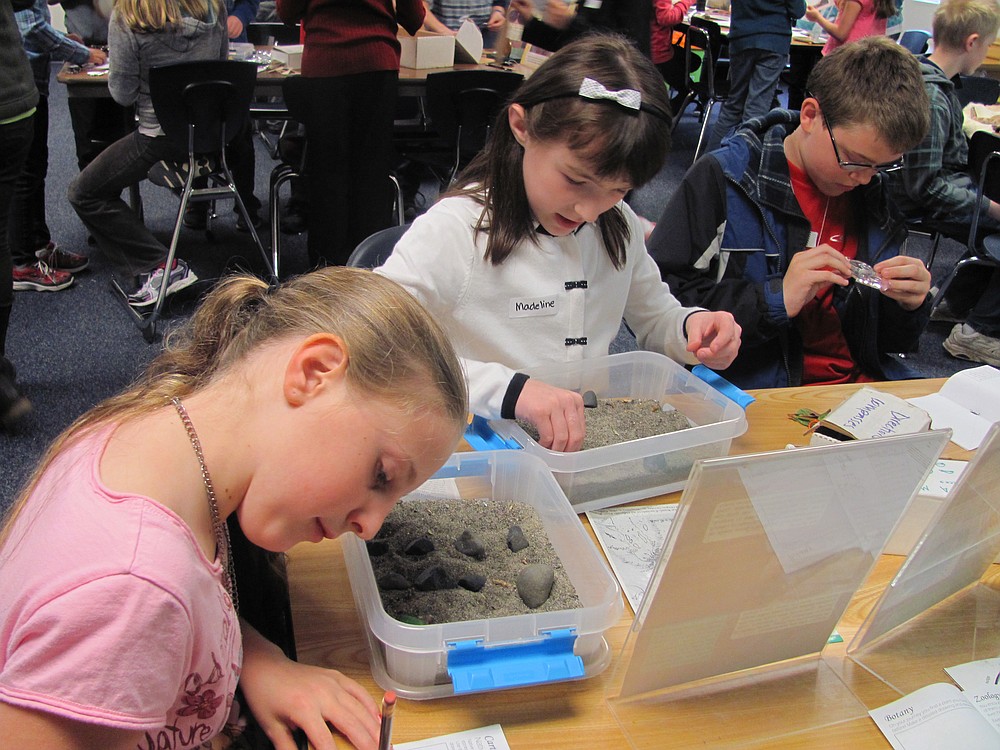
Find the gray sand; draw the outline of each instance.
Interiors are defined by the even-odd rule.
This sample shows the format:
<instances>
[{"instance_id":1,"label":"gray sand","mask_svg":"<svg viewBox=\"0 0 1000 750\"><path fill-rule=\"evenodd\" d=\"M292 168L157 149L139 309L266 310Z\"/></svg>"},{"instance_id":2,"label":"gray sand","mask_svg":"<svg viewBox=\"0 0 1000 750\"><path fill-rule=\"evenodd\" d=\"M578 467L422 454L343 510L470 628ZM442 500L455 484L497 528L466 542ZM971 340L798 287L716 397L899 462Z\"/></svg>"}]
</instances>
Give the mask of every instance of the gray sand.
<instances>
[{"instance_id":1,"label":"gray sand","mask_svg":"<svg viewBox=\"0 0 1000 750\"><path fill-rule=\"evenodd\" d=\"M659 401L652 399L615 398L611 399L599 399L597 408L585 408L586 434L581 450L585 450L673 432L691 427L690 421L681 413L673 409L663 410ZM538 433L534 426L519 419L518 423L533 440L538 440Z\"/></svg>"},{"instance_id":2,"label":"gray sand","mask_svg":"<svg viewBox=\"0 0 1000 750\"><path fill-rule=\"evenodd\" d=\"M427 624L495 618L537 612L576 609L582 605L533 507L526 503L479 499L460 500L414 500L397 504L375 539L367 544L376 582L391 573L401 573L411 580L430 564L439 564L454 580L467 573L480 574L486 578L486 585L478 593L458 588L423 593L411 587L404 590L386 590L380 586L383 606L389 615L404 621L415 616ZM527 608L517 593L515 583L522 570L532 563L542 563L553 567L555 582L548 600L536 609ZM467 529L485 546L485 558L481 561L460 553L453 543ZM513 524L520 526L530 545L516 554L507 547L507 532ZM414 540L425 536L435 544L435 551L425 555L407 555L404 551ZM381 543L387 543L389 551L379 554Z\"/></svg>"}]
</instances>

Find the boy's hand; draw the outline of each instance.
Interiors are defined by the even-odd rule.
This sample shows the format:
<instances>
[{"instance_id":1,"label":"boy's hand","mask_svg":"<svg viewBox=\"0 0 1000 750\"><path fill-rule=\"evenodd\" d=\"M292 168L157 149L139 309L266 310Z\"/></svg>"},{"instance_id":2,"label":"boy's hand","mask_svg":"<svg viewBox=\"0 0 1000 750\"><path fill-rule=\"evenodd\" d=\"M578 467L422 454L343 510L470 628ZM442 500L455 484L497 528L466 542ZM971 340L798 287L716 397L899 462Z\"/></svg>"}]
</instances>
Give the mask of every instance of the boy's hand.
<instances>
[{"instance_id":1,"label":"boy's hand","mask_svg":"<svg viewBox=\"0 0 1000 750\"><path fill-rule=\"evenodd\" d=\"M883 280L881 292L898 303L903 309L910 311L918 309L924 302L930 289L931 275L929 271L919 259L907 256L897 256L877 263L873 268Z\"/></svg>"},{"instance_id":2,"label":"boy's hand","mask_svg":"<svg viewBox=\"0 0 1000 750\"><path fill-rule=\"evenodd\" d=\"M545 448L558 451L576 451L580 449L585 435L585 422L583 400L579 393L555 387L530 377L525 383L515 406L515 418L526 420L535 426L539 434L539 444Z\"/></svg>"},{"instance_id":3,"label":"boy's hand","mask_svg":"<svg viewBox=\"0 0 1000 750\"><path fill-rule=\"evenodd\" d=\"M823 244L816 247L804 250L793 255L783 279L783 295L788 318L795 318L806 304L831 284L846 286L851 278L851 268L845 256L827 244Z\"/></svg>"},{"instance_id":4,"label":"boy's hand","mask_svg":"<svg viewBox=\"0 0 1000 750\"><path fill-rule=\"evenodd\" d=\"M731 313L722 311L702 311L691 314L686 320L685 326L688 343L687 350L695 354L699 361L711 369L724 370L733 362L738 353L741 341L741 327L736 322Z\"/></svg>"},{"instance_id":5,"label":"boy's hand","mask_svg":"<svg viewBox=\"0 0 1000 750\"><path fill-rule=\"evenodd\" d=\"M97 65L103 65L107 60L107 54L103 50L91 48L89 51L89 55L88 64Z\"/></svg>"},{"instance_id":6,"label":"boy's hand","mask_svg":"<svg viewBox=\"0 0 1000 750\"><path fill-rule=\"evenodd\" d=\"M314 750L336 750L337 745L327 724L336 727L359 750L377 750L380 727L379 711L374 701L359 684L337 671L299 663L290 660L276 647L244 622L241 626L244 634L244 663L240 683L250 709L276 750L297 750L292 735L294 728L302 728Z\"/></svg>"}]
</instances>

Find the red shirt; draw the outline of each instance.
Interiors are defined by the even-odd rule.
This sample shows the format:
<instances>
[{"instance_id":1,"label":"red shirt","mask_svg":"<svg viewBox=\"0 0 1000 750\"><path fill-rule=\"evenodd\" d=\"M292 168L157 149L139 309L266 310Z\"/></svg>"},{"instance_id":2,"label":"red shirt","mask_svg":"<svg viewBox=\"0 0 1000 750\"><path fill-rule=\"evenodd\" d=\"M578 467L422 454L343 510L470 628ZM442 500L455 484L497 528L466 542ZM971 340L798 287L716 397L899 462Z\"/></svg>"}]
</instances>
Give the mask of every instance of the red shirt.
<instances>
[{"instance_id":1,"label":"red shirt","mask_svg":"<svg viewBox=\"0 0 1000 750\"><path fill-rule=\"evenodd\" d=\"M301 74L306 77L329 77L399 69L400 47L397 38L398 25L413 35L422 25L426 10L422 0L396 0L394 9L393 0L358 0L352 3L341 0L277 0L277 12L284 22L293 23L301 19L304 41Z\"/></svg>"},{"instance_id":2,"label":"red shirt","mask_svg":"<svg viewBox=\"0 0 1000 750\"><path fill-rule=\"evenodd\" d=\"M830 285L804 306L794 321L802 340L804 349L803 384L826 384L871 381L863 375L854 361L842 329L840 318L833 304L834 286ZM853 228L848 193L833 198L822 194L802 169L789 162L789 169L794 194L813 231L810 246L829 245L850 259L857 255L857 238Z\"/></svg>"}]
</instances>

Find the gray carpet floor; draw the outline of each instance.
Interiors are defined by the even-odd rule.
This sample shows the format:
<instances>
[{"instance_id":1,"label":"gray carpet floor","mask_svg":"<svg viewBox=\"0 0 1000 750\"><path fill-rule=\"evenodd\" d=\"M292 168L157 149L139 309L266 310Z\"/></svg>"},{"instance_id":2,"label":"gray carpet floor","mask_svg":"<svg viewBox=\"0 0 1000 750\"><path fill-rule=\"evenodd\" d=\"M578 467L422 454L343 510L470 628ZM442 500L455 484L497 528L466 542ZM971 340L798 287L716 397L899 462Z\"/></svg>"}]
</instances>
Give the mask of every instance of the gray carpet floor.
<instances>
[{"instance_id":1,"label":"gray carpet floor","mask_svg":"<svg viewBox=\"0 0 1000 750\"><path fill-rule=\"evenodd\" d=\"M88 245L86 232L65 198L67 187L77 171L65 89L52 78L50 105L50 163L47 190L48 218L53 237L62 247L91 255L91 265L70 289L55 293L17 292L6 350L18 369L19 381L35 407L16 435L0 434L0 510L8 505L51 440L85 410L129 384L157 352L159 343L147 344L118 300L110 293L110 272L99 251ZM234 268L261 269L257 254L248 236L236 231L234 214L223 204L212 241L202 232L188 230L183 233L180 251L203 281L169 301L166 328L185 318L216 277ZM672 152L660 175L629 198L638 212L654 220L690 165L698 133L697 117L689 111L678 127ZM951 326L931 324L921 341L920 352L908 358L911 365L928 377L946 376L971 365L948 357L940 347ZM144 183L142 193L147 225L167 243L177 209L177 200L167 190ZM283 236L283 269L290 274L306 270L304 236ZM936 283L945 275L963 250L960 244L945 240L931 267ZM257 142L257 196L267 204L267 177L275 163L262 141ZM920 239L909 248L912 254L929 257L930 244ZM624 333L615 344L615 350L631 349L634 345Z\"/></svg>"}]
</instances>

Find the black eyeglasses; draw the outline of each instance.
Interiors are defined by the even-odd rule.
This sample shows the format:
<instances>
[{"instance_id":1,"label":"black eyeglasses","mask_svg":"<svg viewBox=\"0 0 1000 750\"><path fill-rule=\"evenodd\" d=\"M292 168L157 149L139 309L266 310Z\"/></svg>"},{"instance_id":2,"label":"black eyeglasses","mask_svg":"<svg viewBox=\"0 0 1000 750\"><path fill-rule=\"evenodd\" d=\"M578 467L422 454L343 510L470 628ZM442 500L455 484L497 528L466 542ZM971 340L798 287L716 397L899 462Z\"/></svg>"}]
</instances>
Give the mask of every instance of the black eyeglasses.
<instances>
[{"instance_id":1,"label":"black eyeglasses","mask_svg":"<svg viewBox=\"0 0 1000 750\"><path fill-rule=\"evenodd\" d=\"M840 156L836 141L832 130L832 126L824 116L824 126L829 134L836 158L840 167L847 172L856 172L866 170L871 170L877 172L886 173L898 171L902 169L904 163L902 158L889 162L877 164L854 162L843 160Z\"/></svg>"}]
</instances>

